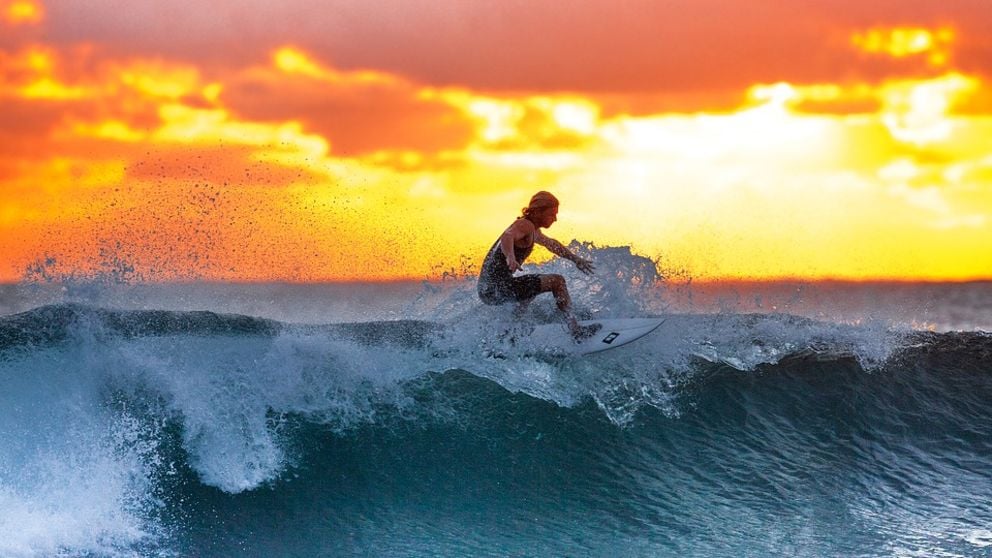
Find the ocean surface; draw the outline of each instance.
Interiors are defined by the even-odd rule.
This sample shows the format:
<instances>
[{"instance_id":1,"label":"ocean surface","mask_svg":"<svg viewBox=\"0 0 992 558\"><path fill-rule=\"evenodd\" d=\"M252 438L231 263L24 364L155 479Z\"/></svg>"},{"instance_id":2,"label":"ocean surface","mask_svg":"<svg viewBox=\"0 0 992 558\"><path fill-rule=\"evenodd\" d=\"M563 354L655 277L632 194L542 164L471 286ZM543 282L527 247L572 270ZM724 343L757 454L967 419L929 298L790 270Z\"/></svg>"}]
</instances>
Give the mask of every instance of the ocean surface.
<instances>
[{"instance_id":1,"label":"ocean surface","mask_svg":"<svg viewBox=\"0 0 992 558\"><path fill-rule=\"evenodd\" d=\"M520 350L500 335L511 321L510 309L478 304L471 276L435 283L320 285L256 284L123 284L95 277L55 283L0 286L0 556L4 557L671 556L929 557L992 556L992 305L992 283L935 284L755 283L708 285L664 280L651 262L622 249L593 250L599 272L589 279L554 261L530 269L566 273L582 318L664 316L661 328L631 345L584 358ZM534 323L556 320L551 297L535 301L524 319Z\"/></svg>"}]
</instances>

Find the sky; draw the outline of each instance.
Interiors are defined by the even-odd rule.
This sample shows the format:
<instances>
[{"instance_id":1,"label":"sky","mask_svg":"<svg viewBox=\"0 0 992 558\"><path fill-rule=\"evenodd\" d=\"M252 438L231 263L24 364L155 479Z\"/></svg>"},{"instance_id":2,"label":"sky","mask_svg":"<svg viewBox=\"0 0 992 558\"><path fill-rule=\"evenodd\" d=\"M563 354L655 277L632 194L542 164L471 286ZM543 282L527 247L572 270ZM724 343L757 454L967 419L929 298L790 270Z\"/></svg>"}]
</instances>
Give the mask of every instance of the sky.
<instances>
[{"instance_id":1,"label":"sky","mask_svg":"<svg viewBox=\"0 0 992 558\"><path fill-rule=\"evenodd\" d=\"M573 2L432 0L215 0L211 2L132 0L0 0L0 281L89 277L145 281L336 281L417 279L473 275L487 250L537 190L551 190L561 201L559 221L545 233L562 241L624 247L656 260L664 272L697 280L967 280L992 278L992 3L985 0L747 0L577 0Z\"/></svg>"}]
</instances>

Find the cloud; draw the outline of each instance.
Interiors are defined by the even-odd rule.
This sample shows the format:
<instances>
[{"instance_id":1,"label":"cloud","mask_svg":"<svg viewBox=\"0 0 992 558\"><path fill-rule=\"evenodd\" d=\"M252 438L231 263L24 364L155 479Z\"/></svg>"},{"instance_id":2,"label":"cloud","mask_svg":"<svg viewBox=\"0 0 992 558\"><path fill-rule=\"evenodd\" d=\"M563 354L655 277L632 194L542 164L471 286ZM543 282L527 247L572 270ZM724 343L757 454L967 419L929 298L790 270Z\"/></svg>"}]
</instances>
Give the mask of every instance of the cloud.
<instances>
[{"instance_id":1,"label":"cloud","mask_svg":"<svg viewBox=\"0 0 992 558\"><path fill-rule=\"evenodd\" d=\"M62 119L61 107L54 107L45 103L40 103L14 98L5 98L0 100L3 104L3 117L0 121L0 157L16 157L33 158L40 150L39 143L43 142Z\"/></svg>"},{"instance_id":2,"label":"cloud","mask_svg":"<svg viewBox=\"0 0 992 558\"><path fill-rule=\"evenodd\" d=\"M388 74L368 72L342 72L307 57L305 53L285 47L275 51L276 67L253 67L226 81L219 98L237 117L262 122L296 121L329 140L335 156L358 156L376 151L405 150L429 153L464 147L474 135L474 123L449 104L429 96L417 85Z\"/></svg>"},{"instance_id":3,"label":"cloud","mask_svg":"<svg viewBox=\"0 0 992 558\"><path fill-rule=\"evenodd\" d=\"M907 3L894 0L871 2L840 0L812 3L722 0L631 1L622 3L586 0L571 3L565 11L557 3L516 0L495 3L452 0L421 0L411 1L291 0L275 3L264 0L220 0L207 5L189 0L163 3L92 0L84 5L68 0L51 0L48 6L47 39L68 42L98 42L116 52L194 60L211 69L244 65L283 45L294 44L343 70L375 69L433 86L461 86L478 90L505 91L606 93L617 92L712 92L739 89L756 82L786 81L804 83L854 78L875 80L910 71L924 71L930 66L926 58L868 60L849 40L853 33L894 26L925 28L953 25L962 50L953 52L953 61L966 69L987 68L991 50L982 22L992 21L992 4L982 1Z\"/></svg>"}]
</instances>

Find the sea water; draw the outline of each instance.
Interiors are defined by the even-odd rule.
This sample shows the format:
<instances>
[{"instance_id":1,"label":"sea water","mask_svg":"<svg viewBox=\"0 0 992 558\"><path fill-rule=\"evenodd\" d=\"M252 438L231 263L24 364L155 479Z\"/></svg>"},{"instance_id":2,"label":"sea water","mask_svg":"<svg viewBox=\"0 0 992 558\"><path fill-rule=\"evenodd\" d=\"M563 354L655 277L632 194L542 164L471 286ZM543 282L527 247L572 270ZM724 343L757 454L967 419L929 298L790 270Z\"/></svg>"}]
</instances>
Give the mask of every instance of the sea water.
<instances>
[{"instance_id":1,"label":"sea water","mask_svg":"<svg viewBox=\"0 0 992 558\"><path fill-rule=\"evenodd\" d=\"M517 352L499 336L512 321L511 309L480 306L471 276L443 282L333 285L115 284L94 280L0 286L0 557L198 556L992 556L992 307L992 284L821 284L777 283L702 285L665 279L652 263L621 249L592 249L600 272L586 278L558 261L530 267L530 271L565 273L582 318L662 316L666 322L652 334L628 346L580 359ZM534 324L558 319L551 300L536 300L523 319Z\"/></svg>"}]
</instances>

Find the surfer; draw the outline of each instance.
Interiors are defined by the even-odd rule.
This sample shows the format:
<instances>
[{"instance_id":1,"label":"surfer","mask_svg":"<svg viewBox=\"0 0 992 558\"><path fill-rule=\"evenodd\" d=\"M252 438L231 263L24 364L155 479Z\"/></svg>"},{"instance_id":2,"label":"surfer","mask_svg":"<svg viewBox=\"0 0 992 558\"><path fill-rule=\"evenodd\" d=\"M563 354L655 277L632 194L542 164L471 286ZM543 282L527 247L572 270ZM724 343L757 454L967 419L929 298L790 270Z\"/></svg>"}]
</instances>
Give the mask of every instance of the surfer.
<instances>
[{"instance_id":1,"label":"surfer","mask_svg":"<svg viewBox=\"0 0 992 558\"><path fill-rule=\"evenodd\" d=\"M522 216L517 218L503 233L488 252L481 269L478 284L478 294L484 304L493 305L514 302L518 303L515 315L519 317L536 295L551 291L559 309L564 315L572 336L577 340L582 340L594 334L601 326L597 324L581 326L571 311L571 300L564 277L558 274L529 274L514 276L514 272L522 269L522 264L532 251L534 244L543 246L556 255L572 261L581 272L591 274L594 270L593 263L574 254L558 241L543 234L540 229L550 227L557 219L559 201L550 192L540 191L532 196L528 206L522 210Z\"/></svg>"}]
</instances>

